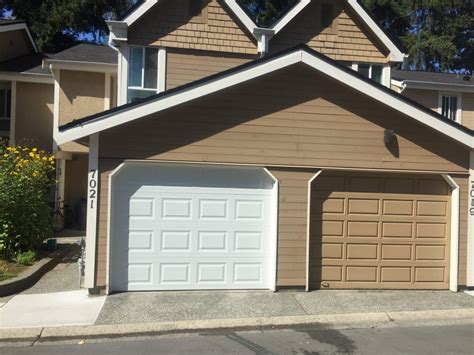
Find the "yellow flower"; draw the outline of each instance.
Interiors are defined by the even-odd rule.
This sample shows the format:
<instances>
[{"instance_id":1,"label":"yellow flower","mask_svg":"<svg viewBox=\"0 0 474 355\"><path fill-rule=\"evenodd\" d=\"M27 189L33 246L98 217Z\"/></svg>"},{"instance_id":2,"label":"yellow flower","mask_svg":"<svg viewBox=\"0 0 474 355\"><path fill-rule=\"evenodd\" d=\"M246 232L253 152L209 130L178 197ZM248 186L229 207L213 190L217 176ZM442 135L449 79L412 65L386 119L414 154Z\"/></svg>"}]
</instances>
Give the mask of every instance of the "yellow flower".
<instances>
[{"instance_id":1,"label":"yellow flower","mask_svg":"<svg viewBox=\"0 0 474 355\"><path fill-rule=\"evenodd\" d=\"M35 157L35 154L32 152L30 152L29 155L31 157Z\"/></svg>"},{"instance_id":2,"label":"yellow flower","mask_svg":"<svg viewBox=\"0 0 474 355\"><path fill-rule=\"evenodd\" d=\"M5 158L9 156L8 154L5 154L3 155Z\"/></svg>"},{"instance_id":3,"label":"yellow flower","mask_svg":"<svg viewBox=\"0 0 474 355\"><path fill-rule=\"evenodd\" d=\"M47 161L47 157L43 157L42 159L43 161Z\"/></svg>"},{"instance_id":4,"label":"yellow flower","mask_svg":"<svg viewBox=\"0 0 474 355\"><path fill-rule=\"evenodd\" d=\"M33 148L32 151L33 152L37 152L38 149L37 148Z\"/></svg>"},{"instance_id":5,"label":"yellow flower","mask_svg":"<svg viewBox=\"0 0 474 355\"><path fill-rule=\"evenodd\" d=\"M39 175L38 172L34 171L32 175L33 177L37 177Z\"/></svg>"}]
</instances>

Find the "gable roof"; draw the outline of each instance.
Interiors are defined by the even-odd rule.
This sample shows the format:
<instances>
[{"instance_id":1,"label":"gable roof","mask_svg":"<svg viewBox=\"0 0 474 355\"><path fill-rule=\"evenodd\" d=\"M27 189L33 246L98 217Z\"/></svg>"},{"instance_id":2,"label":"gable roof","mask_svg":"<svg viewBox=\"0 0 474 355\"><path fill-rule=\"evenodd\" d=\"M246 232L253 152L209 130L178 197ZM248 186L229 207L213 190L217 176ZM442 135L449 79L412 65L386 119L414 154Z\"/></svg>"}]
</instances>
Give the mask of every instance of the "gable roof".
<instances>
[{"instance_id":1,"label":"gable roof","mask_svg":"<svg viewBox=\"0 0 474 355\"><path fill-rule=\"evenodd\" d=\"M279 53L250 62L229 70L176 88L133 103L128 104L84 118L80 119L59 127L59 132L55 132L56 143L61 144L87 136L182 104L255 79L278 70L300 63L304 63L309 67L320 72L385 105L406 115L419 122L436 130L469 147L474 147L473 131L436 113L421 105L375 82L304 45L300 45Z\"/></svg>"},{"instance_id":2,"label":"gable roof","mask_svg":"<svg viewBox=\"0 0 474 355\"><path fill-rule=\"evenodd\" d=\"M50 55L48 59L51 61L61 61L86 62L108 64L118 64L118 57L117 52L108 46L103 45L99 45L87 43L82 43L77 45L76 45L55 54Z\"/></svg>"},{"instance_id":3,"label":"gable roof","mask_svg":"<svg viewBox=\"0 0 474 355\"><path fill-rule=\"evenodd\" d=\"M108 46L85 43L81 43L65 50L48 56L43 62L43 68L48 68L52 67L57 69L74 70L97 72L106 72L115 73L117 70L118 56L117 52Z\"/></svg>"},{"instance_id":4,"label":"gable roof","mask_svg":"<svg viewBox=\"0 0 474 355\"><path fill-rule=\"evenodd\" d=\"M12 19L0 19L0 33L3 32L7 32L20 30L24 30L26 33L35 52L38 53L37 45L32 36L28 26L25 21L18 20Z\"/></svg>"},{"instance_id":5,"label":"gable roof","mask_svg":"<svg viewBox=\"0 0 474 355\"><path fill-rule=\"evenodd\" d=\"M297 0L293 6L289 7L283 15L271 25L267 28L261 28L253 21L245 10L238 4L237 0L222 0L236 16L247 30L258 41L267 41L282 30L302 11L314 0ZM396 62L402 62L405 56L399 43L392 39L374 20L369 14L367 10L360 4L358 0L346 0L349 5L372 32L390 52L390 60ZM126 13L119 18L119 22L123 22L129 27L148 12L152 7L162 0L139 0L136 4L129 9ZM110 21L110 26L118 22Z\"/></svg>"},{"instance_id":6,"label":"gable roof","mask_svg":"<svg viewBox=\"0 0 474 355\"><path fill-rule=\"evenodd\" d=\"M474 80L471 76L458 74L446 73L441 73L422 71L394 70L392 72L392 83L397 86L401 87L433 89L441 89L457 91L463 91L474 92Z\"/></svg>"}]
</instances>

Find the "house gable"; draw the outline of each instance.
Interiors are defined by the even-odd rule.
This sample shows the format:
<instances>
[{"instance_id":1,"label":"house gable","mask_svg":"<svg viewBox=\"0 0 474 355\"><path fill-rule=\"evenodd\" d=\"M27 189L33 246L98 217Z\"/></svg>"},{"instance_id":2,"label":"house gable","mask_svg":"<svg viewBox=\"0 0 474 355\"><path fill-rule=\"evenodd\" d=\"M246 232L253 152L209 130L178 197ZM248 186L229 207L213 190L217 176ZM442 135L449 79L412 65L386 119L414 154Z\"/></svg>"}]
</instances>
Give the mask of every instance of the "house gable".
<instances>
[{"instance_id":1,"label":"house gable","mask_svg":"<svg viewBox=\"0 0 474 355\"><path fill-rule=\"evenodd\" d=\"M203 1L204 6L200 17L192 16L189 12L189 0L166 0L159 2L147 11L144 15L131 25L128 31L128 43L132 45L147 45L224 52L250 54L257 54L257 45L253 37L244 30L230 10L219 0L209 0Z\"/></svg>"},{"instance_id":2,"label":"house gable","mask_svg":"<svg viewBox=\"0 0 474 355\"><path fill-rule=\"evenodd\" d=\"M36 45L31 35L27 25L21 21L4 21L0 23L0 61L5 61L14 58L38 52L37 51Z\"/></svg>"},{"instance_id":3,"label":"house gable","mask_svg":"<svg viewBox=\"0 0 474 355\"><path fill-rule=\"evenodd\" d=\"M322 27L322 12L321 8L326 2L312 1L284 28L270 41L270 48L273 53L299 44L306 44L311 48L339 61L377 63L386 63L390 61L389 52L373 34L366 24L362 22L352 7L344 0L331 1L334 10L331 27Z\"/></svg>"}]
</instances>

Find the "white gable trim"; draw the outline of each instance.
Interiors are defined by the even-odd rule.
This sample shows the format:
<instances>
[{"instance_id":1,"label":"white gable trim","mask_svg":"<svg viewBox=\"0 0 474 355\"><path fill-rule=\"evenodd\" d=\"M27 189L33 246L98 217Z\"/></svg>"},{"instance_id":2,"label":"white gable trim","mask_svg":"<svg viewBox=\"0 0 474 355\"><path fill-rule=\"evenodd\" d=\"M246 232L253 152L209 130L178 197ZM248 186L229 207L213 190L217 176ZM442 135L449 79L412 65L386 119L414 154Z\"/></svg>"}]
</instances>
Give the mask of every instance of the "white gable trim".
<instances>
[{"instance_id":1,"label":"white gable trim","mask_svg":"<svg viewBox=\"0 0 474 355\"><path fill-rule=\"evenodd\" d=\"M226 5L229 7L240 20L242 23L251 34L254 35L254 30L258 28L258 27L242 8L240 6L237 2L236 0L225 0Z\"/></svg>"},{"instance_id":2,"label":"white gable trim","mask_svg":"<svg viewBox=\"0 0 474 355\"><path fill-rule=\"evenodd\" d=\"M394 62L403 62L406 55L399 50L398 48L388 36L384 32L379 26L367 13L359 3L355 0L348 0L348 3L353 9L369 27L373 32L382 42L387 48L390 52L390 60Z\"/></svg>"},{"instance_id":3,"label":"white gable trim","mask_svg":"<svg viewBox=\"0 0 474 355\"><path fill-rule=\"evenodd\" d=\"M285 16L280 19L271 27L275 32L276 35L279 32L294 18L308 5L310 4L311 0L301 0L295 5L293 7Z\"/></svg>"},{"instance_id":4,"label":"white gable trim","mask_svg":"<svg viewBox=\"0 0 474 355\"><path fill-rule=\"evenodd\" d=\"M124 21L128 26L130 26L134 23L147 12L156 4L157 4L159 0L146 0L146 1L125 18Z\"/></svg>"},{"instance_id":5,"label":"white gable trim","mask_svg":"<svg viewBox=\"0 0 474 355\"><path fill-rule=\"evenodd\" d=\"M3 32L8 32L20 30L25 30L30 41L36 53L38 53L38 50L36 44L26 23L13 23L15 24L8 25L4 25L0 26L0 33Z\"/></svg>"},{"instance_id":6,"label":"white gable trim","mask_svg":"<svg viewBox=\"0 0 474 355\"><path fill-rule=\"evenodd\" d=\"M388 92L361 78L354 73L348 72L324 59L302 50L296 50L293 52L282 55L240 70L223 76L219 76L212 80L180 90L174 93L160 97L137 106L133 106L118 112L114 112L61 132L55 132L55 138L58 144L62 144L71 141L156 113L184 103L219 91L251 80L298 63L304 63L316 70L363 94L368 96L436 130L469 147L474 147L474 139L472 135L454 126L419 108L408 103L393 93Z\"/></svg>"}]
</instances>

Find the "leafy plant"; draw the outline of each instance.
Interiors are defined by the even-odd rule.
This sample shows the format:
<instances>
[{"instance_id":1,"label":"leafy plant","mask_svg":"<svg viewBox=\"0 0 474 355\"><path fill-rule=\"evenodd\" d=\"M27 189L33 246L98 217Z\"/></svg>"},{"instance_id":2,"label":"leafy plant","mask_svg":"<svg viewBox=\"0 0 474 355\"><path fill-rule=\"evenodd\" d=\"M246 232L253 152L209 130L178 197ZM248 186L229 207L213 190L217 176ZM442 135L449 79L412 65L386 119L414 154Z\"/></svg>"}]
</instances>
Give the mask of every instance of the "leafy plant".
<instances>
[{"instance_id":1,"label":"leafy plant","mask_svg":"<svg viewBox=\"0 0 474 355\"><path fill-rule=\"evenodd\" d=\"M0 252L9 257L31 250L37 250L46 238L50 237L52 226L49 199L50 188L54 182L55 161L53 156L36 148L30 148L22 146L8 146L0 144Z\"/></svg>"},{"instance_id":2,"label":"leafy plant","mask_svg":"<svg viewBox=\"0 0 474 355\"><path fill-rule=\"evenodd\" d=\"M38 254L34 251L31 250L26 252L21 253L21 252L16 254L12 259L15 263L22 265L31 265L36 261Z\"/></svg>"}]
</instances>

